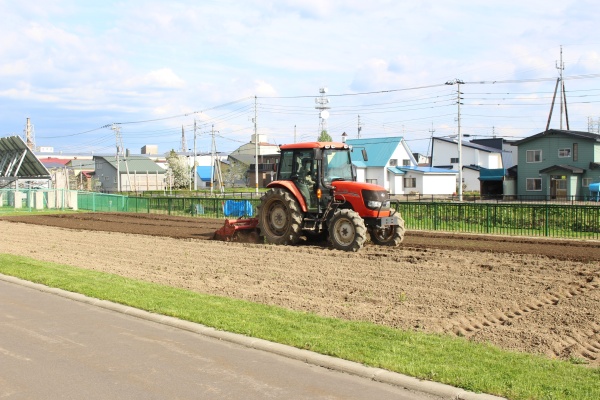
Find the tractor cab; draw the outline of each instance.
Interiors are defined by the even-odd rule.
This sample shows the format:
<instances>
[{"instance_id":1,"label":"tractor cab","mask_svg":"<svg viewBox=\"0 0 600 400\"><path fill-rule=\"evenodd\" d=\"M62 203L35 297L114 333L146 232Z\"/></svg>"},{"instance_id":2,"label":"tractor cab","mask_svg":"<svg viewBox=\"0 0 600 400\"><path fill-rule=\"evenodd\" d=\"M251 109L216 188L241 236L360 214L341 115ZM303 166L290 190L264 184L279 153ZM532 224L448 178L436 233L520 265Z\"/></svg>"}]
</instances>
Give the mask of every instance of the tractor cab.
<instances>
[{"instance_id":1,"label":"tractor cab","mask_svg":"<svg viewBox=\"0 0 600 400\"><path fill-rule=\"evenodd\" d=\"M338 143L327 143L314 142L310 143L294 144L281 146L280 161L276 181L280 182L285 181L292 182L302 198L304 205L300 204L303 210L313 213L322 213L326 208L331 198L332 184L337 181L355 181L356 177L351 162L349 145Z\"/></svg>"}]
</instances>

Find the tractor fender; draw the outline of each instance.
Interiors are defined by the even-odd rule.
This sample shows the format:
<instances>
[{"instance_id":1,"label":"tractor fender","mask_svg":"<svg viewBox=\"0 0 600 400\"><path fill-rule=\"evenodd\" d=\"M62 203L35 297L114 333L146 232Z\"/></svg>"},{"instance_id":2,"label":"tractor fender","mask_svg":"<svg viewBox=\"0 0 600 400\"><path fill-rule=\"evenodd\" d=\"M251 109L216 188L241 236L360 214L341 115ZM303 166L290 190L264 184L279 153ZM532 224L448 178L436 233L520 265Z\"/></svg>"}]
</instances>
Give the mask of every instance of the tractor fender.
<instances>
[{"instance_id":1,"label":"tractor fender","mask_svg":"<svg viewBox=\"0 0 600 400\"><path fill-rule=\"evenodd\" d=\"M297 201L301 209L305 214L308 210L304 198L299 190L295 184L291 181L273 181L267 185L267 188L282 188L288 190L294 197Z\"/></svg>"}]
</instances>

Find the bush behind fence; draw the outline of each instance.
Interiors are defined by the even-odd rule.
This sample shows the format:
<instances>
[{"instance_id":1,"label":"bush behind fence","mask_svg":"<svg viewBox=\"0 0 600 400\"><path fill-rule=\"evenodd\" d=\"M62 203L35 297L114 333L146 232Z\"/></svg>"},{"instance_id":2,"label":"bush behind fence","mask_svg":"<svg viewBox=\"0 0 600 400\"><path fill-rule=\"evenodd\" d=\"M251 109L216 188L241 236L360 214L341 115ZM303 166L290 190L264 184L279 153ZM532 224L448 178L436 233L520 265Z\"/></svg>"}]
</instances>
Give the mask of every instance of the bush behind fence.
<instances>
[{"instance_id":1,"label":"bush behind fence","mask_svg":"<svg viewBox=\"0 0 600 400\"><path fill-rule=\"evenodd\" d=\"M392 206L403 216L407 230L426 230L466 233L549 237L561 238L600 239L600 206L594 205L503 203L414 202L394 201ZM213 197L134 197L86 192L80 192L78 204L80 209L85 210L107 212L127 212L215 218L237 218L245 215L227 213L227 202L248 202L253 215L261 199L255 198L248 199Z\"/></svg>"}]
</instances>

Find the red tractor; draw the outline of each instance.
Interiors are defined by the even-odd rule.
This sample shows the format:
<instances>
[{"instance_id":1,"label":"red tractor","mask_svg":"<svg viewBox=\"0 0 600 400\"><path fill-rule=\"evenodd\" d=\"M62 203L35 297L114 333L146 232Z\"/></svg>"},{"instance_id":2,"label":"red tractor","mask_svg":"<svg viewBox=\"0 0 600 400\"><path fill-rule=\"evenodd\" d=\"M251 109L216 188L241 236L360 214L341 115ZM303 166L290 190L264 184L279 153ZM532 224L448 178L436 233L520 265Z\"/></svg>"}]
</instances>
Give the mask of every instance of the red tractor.
<instances>
[{"instance_id":1,"label":"red tractor","mask_svg":"<svg viewBox=\"0 0 600 400\"><path fill-rule=\"evenodd\" d=\"M281 153L277 171L277 179L266 186L271 189L263 196L257 210L257 224L260 234L268 243L289 245L293 245L300 241L301 236L316 237L327 237L334 248L347 251L357 251L363 247L369 236L372 242L379 245L397 246L402 242L405 231L404 222L400 214L390 208L389 193L383 188L373 184L356 182L356 172L351 163L351 149L346 143L326 142L310 142L284 145L280 146Z\"/></svg>"}]
</instances>

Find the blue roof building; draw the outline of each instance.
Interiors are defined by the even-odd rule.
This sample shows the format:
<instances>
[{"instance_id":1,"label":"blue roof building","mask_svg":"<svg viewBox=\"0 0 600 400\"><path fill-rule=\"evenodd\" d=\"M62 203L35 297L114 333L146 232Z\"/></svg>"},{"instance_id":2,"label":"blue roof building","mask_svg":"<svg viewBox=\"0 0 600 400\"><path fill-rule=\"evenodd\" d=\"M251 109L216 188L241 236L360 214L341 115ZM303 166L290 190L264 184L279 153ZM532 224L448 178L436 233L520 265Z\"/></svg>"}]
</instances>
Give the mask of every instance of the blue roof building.
<instances>
[{"instance_id":1,"label":"blue roof building","mask_svg":"<svg viewBox=\"0 0 600 400\"><path fill-rule=\"evenodd\" d=\"M453 194L456 190L456 177L457 171L450 169L419 167L415 158L403 137L380 137L382 138L350 139L345 142L353 148L351 155L352 161L357 170L357 181L372 183L385 187L392 195L415 194ZM362 150L367 152L367 160L362 159Z\"/></svg>"}]
</instances>

